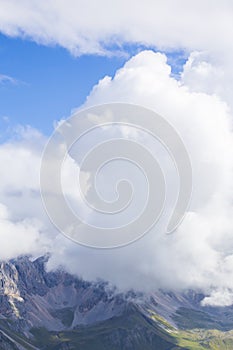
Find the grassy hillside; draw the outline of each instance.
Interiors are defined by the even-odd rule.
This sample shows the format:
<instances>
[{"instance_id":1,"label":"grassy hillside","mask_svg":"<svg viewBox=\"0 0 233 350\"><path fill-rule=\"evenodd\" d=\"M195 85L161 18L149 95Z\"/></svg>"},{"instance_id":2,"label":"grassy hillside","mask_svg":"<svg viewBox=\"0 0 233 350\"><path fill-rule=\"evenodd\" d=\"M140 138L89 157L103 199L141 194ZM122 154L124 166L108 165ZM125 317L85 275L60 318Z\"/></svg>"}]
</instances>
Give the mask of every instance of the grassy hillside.
<instances>
[{"instance_id":1,"label":"grassy hillside","mask_svg":"<svg viewBox=\"0 0 233 350\"><path fill-rule=\"evenodd\" d=\"M32 329L31 331L36 340L35 344L42 349L65 349L100 350L123 350L121 349L144 350L158 349L161 350L178 350L183 348L178 346L178 340L157 324L152 320L145 317L135 309L131 308L127 313L119 317L115 317L107 321L99 323L95 325L87 327L80 327L75 330L57 333L52 332L48 332L44 329Z\"/></svg>"},{"instance_id":2,"label":"grassy hillside","mask_svg":"<svg viewBox=\"0 0 233 350\"><path fill-rule=\"evenodd\" d=\"M233 331L224 332L213 328L216 327L220 328L219 324L211 319L208 315L202 312L199 312L192 310L183 309L178 312L177 316L182 327L182 330L178 330L173 327L165 320L160 316L152 312L151 313L151 317L156 323L161 325L171 336L175 338L178 345L182 348L193 350L233 350ZM203 328L195 328L196 325L201 325ZM207 329L212 327L212 325L213 329Z\"/></svg>"},{"instance_id":3,"label":"grassy hillside","mask_svg":"<svg viewBox=\"0 0 233 350\"><path fill-rule=\"evenodd\" d=\"M37 348L43 350L126 350L186 350L233 350L233 331L229 331L225 332L220 330L198 328L178 330L173 327L164 319L159 315L150 311L150 317L145 317L137 308L132 306L128 309L124 315L90 326L83 326L72 330L60 332L50 332L44 328L35 328L30 331L34 337L30 340L12 331L10 325L1 319L0 324L0 329L1 349L15 349L15 345L19 345L24 349L28 350ZM67 313L61 316L67 321ZM3 341L6 347L2 347ZM202 319L198 313L198 318ZM197 322L194 317L193 322ZM1 338L1 329L3 333Z\"/></svg>"},{"instance_id":4,"label":"grassy hillside","mask_svg":"<svg viewBox=\"0 0 233 350\"><path fill-rule=\"evenodd\" d=\"M120 350L124 349L141 350L152 350L156 349L161 350L232 350L233 348L233 331L225 332L217 330L194 329L192 330L178 330L174 328L165 320L160 316L152 312L149 318L144 316L135 308L131 308L128 312L120 317L115 317L107 321L99 323L90 327L80 327L75 330L57 333L49 332L44 329L32 329L32 333L35 338L35 344L40 348L45 350L49 349L90 350Z\"/></svg>"}]
</instances>

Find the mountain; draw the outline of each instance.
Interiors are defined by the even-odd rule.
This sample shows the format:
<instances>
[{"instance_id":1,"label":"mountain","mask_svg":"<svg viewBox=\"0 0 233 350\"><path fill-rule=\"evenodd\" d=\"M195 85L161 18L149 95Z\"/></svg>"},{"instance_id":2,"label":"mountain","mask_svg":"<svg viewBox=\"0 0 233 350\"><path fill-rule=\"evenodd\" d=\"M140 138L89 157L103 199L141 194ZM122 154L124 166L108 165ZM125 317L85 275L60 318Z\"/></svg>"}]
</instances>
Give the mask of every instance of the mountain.
<instances>
[{"instance_id":1,"label":"mountain","mask_svg":"<svg viewBox=\"0 0 233 350\"><path fill-rule=\"evenodd\" d=\"M8 262L1 262L0 267L0 349L47 349L118 350L148 350L152 349L165 350L192 349L200 350L209 349L233 349L233 308L202 307L200 303L204 296L190 291L183 293L174 293L162 291L157 291L147 296L131 291L127 293L119 293L104 282L92 283L73 276L62 270L51 272L46 271L47 256L32 260L26 256Z\"/></svg>"}]
</instances>

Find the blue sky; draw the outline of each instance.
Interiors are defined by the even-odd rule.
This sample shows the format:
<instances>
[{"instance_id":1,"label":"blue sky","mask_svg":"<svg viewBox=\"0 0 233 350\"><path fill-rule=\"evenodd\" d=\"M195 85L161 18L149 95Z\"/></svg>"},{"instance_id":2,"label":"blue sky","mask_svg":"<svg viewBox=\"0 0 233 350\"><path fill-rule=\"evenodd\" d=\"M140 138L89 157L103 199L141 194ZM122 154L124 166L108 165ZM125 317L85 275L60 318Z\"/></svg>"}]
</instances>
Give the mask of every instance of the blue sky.
<instances>
[{"instance_id":1,"label":"blue sky","mask_svg":"<svg viewBox=\"0 0 233 350\"><path fill-rule=\"evenodd\" d=\"M65 49L58 47L46 47L27 40L9 38L0 34L0 73L16 79L15 83L5 81L0 84L0 104L1 128L6 128L5 117L9 118L10 123L15 124L19 123L24 125L28 124L42 131L46 134L52 132L53 121L69 115L72 108L76 107L83 103L94 84L106 75L113 75L117 68L121 66L127 58L123 57L104 57L87 55L75 58Z\"/></svg>"},{"instance_id":2,"label":"blue sky","mask_svg":"<svg viewBox=\"0 0 233 350\"><path fill-rule=\"evenodd\" d=\"M84 102L86 97L97 82L106 75L113 76L118 68L122 66L128 58L145 47L128 46L123 49L128 53L110 57L94 55L83 55L79 57L74 57L65 49L58 46L45 46L36 44L35 42L18 38L11 38L0 34L0 74L14 78L16 82L6 81L0 83L0 124L1 134L4 139L4 131L10 126L19 124L32 126L46 134L51 134L54 120L69 116L72 108L80 106ZM182 52L168 53L168 62L172 65L174 74L179 72L186 57Z\"/></svg>"}]
</instances>

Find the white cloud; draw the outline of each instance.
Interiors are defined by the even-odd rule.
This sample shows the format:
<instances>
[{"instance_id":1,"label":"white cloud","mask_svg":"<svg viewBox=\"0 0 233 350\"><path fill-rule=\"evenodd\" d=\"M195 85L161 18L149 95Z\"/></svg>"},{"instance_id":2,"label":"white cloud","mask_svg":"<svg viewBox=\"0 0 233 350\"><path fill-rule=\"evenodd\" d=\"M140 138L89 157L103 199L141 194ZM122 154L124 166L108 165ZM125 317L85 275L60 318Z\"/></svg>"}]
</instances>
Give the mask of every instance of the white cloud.
<instances>
[{"instance_id":1,"label":"white cloud","mask_svg":"<svg viewBox=\"0 0 233 350\"><path fill-rule=\"evenodd\" d=\"M210 293L211 297L206 299L204 303L217 303L216 298L212 297L212 291L216 295L216 290L226 290L233 295L233 270L228 261L232 259L233 241L231 235L233 229L232 210L232 177L233 163L232 158L233 140L231 130L231 118L226 103L216 96L208 93L191 91L189 87L183 82L177 81L170 76L171 69L166 62L166 56L150 51L144 51L129 60L123 68L117 71L115 77L106 77L95 86L87 100L85 106L109 102L130 102L151 108L166 118L177 129L184 141L192 159L194 182L193 198L189 212L182 224L174 235L168 236L159 234L159 227L139 241L129 246L119 249L108 251L99 251L78 247L60 237L55 240L52 257L49 263L50 268L62 263L69 271L79 273L86 279L104 278L121 288L126 289L131 287L147 290L158 288L194 288ZM131 137L139 141L140 137L133 131ZM218 304L224 303L221 298Z\"/></svg>"},{"instance_id":2,"label":"white cloud","mask_svg":"<svg viewBox=\"0 0 233 350\"><path fill-rule=\"evenodd\" d=\"M137 0L133 2L128 0L111 2L104 0L97 1L90 0L83 2L79 0L64 0L43 2L36 0L0 0L0 30L7 35L31 38L36 41L48 45L61 45L75 54L90 53L106 53L107 47L113 44L121 47L122 44L135 43L148 45L164 49L164 48L192 50L209 50L219 52L229 50L232 54L232 38L233 24L232 19L233 5L231 1L225 0L220 2L216 0L186 2L181 0L169 1L158 0L160 1L147 0L143 2Z\"/></svg>"},{"instance_id":3,"label":"white cloud","mask_svg":"<svg viewBox=\"0 0 233 350\"><path fill-rule=\"evenodd\" d=\"M42 254L46 252L41 241L41 234L39 222L36 220L32 220L26 219L19 221L13 221L8 210L4 205L0 203L0 227L1 231L0 248L0 256L1 260L7 260L16 257L20 255Z\"/></svg>"},{"instance_id":4,"label":"white cloud","mask_svg":"<svg viewBox=\"0 0 233 350\"><path fill-rule=\"evenodd\" d=\"M17 127L12 138L12 139L5 143L0 145L0 162L1 166L0 179L0 258L1 260L13 258L23 254L42 254L48 250L49 244L49 237L45 236L46 215L44 215L40 198L39 185L39 173L41 152L45 138L35 130L29 128Z\"/></svg>"},{"instance_id":5,"label":"white cloud","mask_svg":"<svg viewBox=\"0 0 233 350\"><path fill-rule=\"evenodd\" d=\"M190 91L201 92L205 92L209 94L214 94L218 96L223 100L226 101L232 112L233 110L232 87L233 76L232 61L228 59L231 57L231 52L223 52L219 55L212 55L207 52L200 52L196 51L191 53L184 67L181 78L181 82L188 87Z\"/></svg>"}]
</instances>

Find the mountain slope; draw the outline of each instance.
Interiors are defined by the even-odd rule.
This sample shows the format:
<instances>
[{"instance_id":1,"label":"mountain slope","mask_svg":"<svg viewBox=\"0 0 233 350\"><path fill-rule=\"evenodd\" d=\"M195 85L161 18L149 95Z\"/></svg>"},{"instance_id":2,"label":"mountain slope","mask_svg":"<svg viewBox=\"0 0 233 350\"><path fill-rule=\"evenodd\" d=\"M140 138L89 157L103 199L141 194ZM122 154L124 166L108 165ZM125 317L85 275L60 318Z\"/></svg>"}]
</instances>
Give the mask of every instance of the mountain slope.
<instances>
[{"instance_id":1,"label":"mountain slope","mask_svg":"<svg viewBox=\"0 0 233 350\"><path fill-rule=\"evenodd\" d=\"M115 350L124 349L133 350L162 349L160 350L178 349L182 349L175 344L176 340L160 327L152 321L141 314L135 307L131 306L120 316L114 317L108 320L89 326L78 327L72 330L56 333L52 332L48 333L43 329L33 329L32 332L37 340L37 343L41 349L63 349L64 347L68 349L82 349L87 350L91 349L100 350L110 349Z\"/></svg>"},{"instance_id":2,"label":"mountain slope","mask_svg":"<svg viewBox=\"0 0 233 350\"><path fill-rule=\"evenodd\" d=\"M94 283L86 282L63 271L47 272L45 268L46 260L45 256L32 262L28 257L23 257L16 260L0 263L0 349L62 349L103 350L107 349L116 350L146 350L154 349L163 350L188 349L192 350L217 349L233 349L233 332L229 331L233 326L233 308L203 308L200 304L203 295L189 291L183 294L160 291L156 291L146 298L131 291L125 294L118 293L104 282Z\"/></svg>"}]
</instances>

